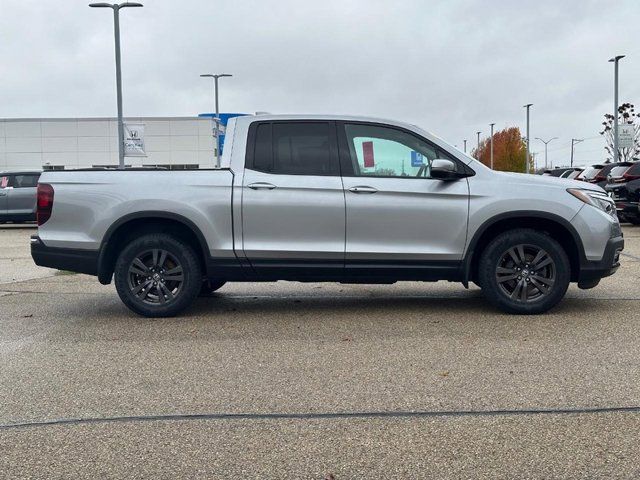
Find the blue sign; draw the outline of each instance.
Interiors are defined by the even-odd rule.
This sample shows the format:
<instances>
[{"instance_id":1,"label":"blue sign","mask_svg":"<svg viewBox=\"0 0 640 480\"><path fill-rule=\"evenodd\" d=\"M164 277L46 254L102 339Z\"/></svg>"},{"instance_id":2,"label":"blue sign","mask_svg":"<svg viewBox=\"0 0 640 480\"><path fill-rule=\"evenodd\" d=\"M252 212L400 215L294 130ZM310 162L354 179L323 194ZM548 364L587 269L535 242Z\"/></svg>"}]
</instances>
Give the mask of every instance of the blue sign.
<instances>
[{"instance_id":1,"label":"blue sign","mask_svg":"<svg viewBox=\"0 0 640 480\"><path fill-rule=\"evenodd\" d=\"M411 166L414 167L420 167L424 166L424 164L423 155L420 153L415 151L411 151Z\"/></svg>"},{"instance_id":2,"label":"blue sign","mask_svg":"<svg viewBox=\"0 0 640 480\"><path fill-rule=\"evenodd\" d=\"M230 118L248 115L243 113L219 113L220 122L221 126L219 134L220 152L222 155L224 145L226 126ZM197 115L200 117L215 118L215 113L205 113ZM215 136L215 130L211 133Z\"/></svg>"}]
</instances>

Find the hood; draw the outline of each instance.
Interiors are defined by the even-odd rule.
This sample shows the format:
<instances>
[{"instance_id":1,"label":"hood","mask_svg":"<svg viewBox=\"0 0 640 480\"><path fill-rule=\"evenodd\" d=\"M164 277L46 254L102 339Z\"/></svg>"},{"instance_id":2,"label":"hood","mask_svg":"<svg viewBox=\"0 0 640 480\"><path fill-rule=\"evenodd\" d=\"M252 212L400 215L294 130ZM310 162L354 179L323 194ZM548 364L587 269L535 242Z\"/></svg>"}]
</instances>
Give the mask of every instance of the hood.
<instances>
[{"instance_id":1,"label":"hood","mask_svg":"<svg viewBox=\"0 0 640 480\"><path fill-rule=\"evenodd\" d=\"M586 190L595 191L601 193L606 193L603 189L596 184L581 181L565 179L556 177L509 172L502 172L494 171L494 173L497 177L501 177L510 183L516 183L533 187L539 186L558 187L566 189L569 188L576 188Z\"/></svg>"}]
</instances>

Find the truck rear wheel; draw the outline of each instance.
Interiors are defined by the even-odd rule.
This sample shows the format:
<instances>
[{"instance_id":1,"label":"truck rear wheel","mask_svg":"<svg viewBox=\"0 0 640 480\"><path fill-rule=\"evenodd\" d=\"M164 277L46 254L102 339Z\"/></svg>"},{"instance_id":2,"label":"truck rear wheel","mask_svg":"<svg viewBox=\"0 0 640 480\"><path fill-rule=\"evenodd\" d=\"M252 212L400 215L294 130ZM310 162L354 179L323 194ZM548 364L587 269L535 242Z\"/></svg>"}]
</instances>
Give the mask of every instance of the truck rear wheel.
<instances>
[{"instance_id":1,"label":"truck rear wheel","mask_svg":"<svg viewBox=\"0 0 640 480\"><path fill-rule=\"evenodd\" d=\"M177 314L189 306L199 294L202 283L202 273L200 263L194 250L187 244L169 235L160 233L144 235L126 245L116 262L114 274L115 283L118 294L125 305L134 312L147 317L169 317Z\"/></svg>"},{"instance_id":2,"label":"truck rear wheel","mask_svg":"<svg viewBox=\"0 0 640 480\"><path fill-rule=\"evenodd\" d=\"M479 263L478 277L484 295L491 303L505 312L517 314L537 314L545 312L556 305L565 296L570 280L570 264L567 256L561 245L551 237L531 229L516 229L499 234L485 249Z\"/></svg>"}]
</instances>

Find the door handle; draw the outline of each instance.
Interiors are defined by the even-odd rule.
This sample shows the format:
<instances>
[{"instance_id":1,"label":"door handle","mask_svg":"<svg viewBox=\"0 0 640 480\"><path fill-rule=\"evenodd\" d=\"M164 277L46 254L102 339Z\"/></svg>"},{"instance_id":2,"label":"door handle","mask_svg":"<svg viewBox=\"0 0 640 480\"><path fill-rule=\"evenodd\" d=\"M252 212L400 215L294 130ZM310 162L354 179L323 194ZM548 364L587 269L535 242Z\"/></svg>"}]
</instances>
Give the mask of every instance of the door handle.
<instances>
[{"instance_id":1,"label":"door handle","mask_svg":"<svg viewBox=\"0 0 640 480\"><path fill-rule=\"evenodd\" d=\"M7 194L8 193L2 192L0 192L0 196L6 196Z\"/></svg>"},{"instance_id":2,"label":"door handle","mask_svg":"<svg viewBox=\"0 0 640 480\"><path fill-rule=\"evenodd\" d=\"M368 186L357 186L349 188L349 191L353 193L365 193L372 194L377 192L378 190L372 187Z\"/></svg>"},{"instance_id":3,"label":"door handle","mask_svg":"<svg viewBox=\"0 0 640 480\"><path fill-rule=\"evenodd\" d=\"M264 182L256 182L248 185L247 186L252 189L254 190L258 190L263 189L271 190L276 188L276 186L272 184Z\"/></svg>"}]
</instances>

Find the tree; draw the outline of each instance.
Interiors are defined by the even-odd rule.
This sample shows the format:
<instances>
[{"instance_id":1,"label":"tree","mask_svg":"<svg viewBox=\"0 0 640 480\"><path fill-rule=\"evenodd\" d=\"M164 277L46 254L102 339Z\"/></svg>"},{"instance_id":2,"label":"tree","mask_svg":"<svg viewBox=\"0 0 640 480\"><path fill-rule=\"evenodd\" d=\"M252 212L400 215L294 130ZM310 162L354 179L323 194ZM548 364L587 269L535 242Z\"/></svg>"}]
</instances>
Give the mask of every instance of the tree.
<instances>
[{"instance_id":1,"label":"tree","mask_svg":"<svg viewBox=\"0 0 640 480\"><path fill-rule=\"evenodd\" d=\"M518 172L525 172L526 142L522 136L518 127L510 127L494 133L493 139L494 147L494 170ZM471 155L487 166L491 166L490 149L490 139L485 139L480 144L479 148L474 149ZM530 156L530 171L533 172L533 158Z\"/></svg>"},{"instance_id":2,"label":"tree","mask_svg":"<svg viewBox=\"0 0 640 480\"><path fill-rule=\"evenodd\" d=\"M619 124L634 125L634 142L633 147L627 148L618 148L619 161L631 161L640 156L640 118L635 112L634 104L628 103L623 103L618 108ZM608 156L608 162L613 161L614 155L614 115L610 114L604 114L603 130L599 132L604 138L606 143L605 150Z\"/></svg>"}]
</instances>

